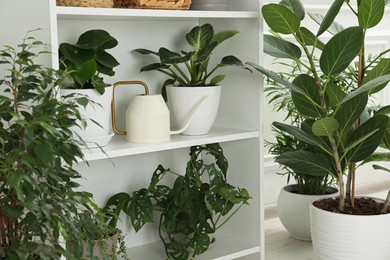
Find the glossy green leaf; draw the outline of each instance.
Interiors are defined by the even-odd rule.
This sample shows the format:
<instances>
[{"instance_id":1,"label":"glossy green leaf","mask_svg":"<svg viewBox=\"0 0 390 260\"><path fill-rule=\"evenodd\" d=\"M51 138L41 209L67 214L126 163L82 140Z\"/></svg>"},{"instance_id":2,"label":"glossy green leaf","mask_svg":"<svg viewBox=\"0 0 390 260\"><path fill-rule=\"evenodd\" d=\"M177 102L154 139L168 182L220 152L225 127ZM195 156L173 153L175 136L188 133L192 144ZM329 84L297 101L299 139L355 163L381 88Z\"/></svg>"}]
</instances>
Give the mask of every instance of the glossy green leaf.
<instances>
[{"instance_id":1,"label":"glossy green leaf","mask_svg":"<svg viewBox=\"0 0 390 260\"><path fill-rule=\"evenodd\" d=\"M97 69L97 65L95 61L96 60L91 60L78 66L76 70L70 72L73 78L80 86L84 86L85 83L90 80L95 73Z\"/></svg>"},{"instance_id":2,"label":"glossy green leaf","mask_svg":"<svg viewBox=\"0 0 390 260\"><path fill-rule=\"evenodd\" d=\"M294 13L296 14L296 15L301 21L304 20L305 15L305 11L303 6L300 0L283 0L278 3L284 5L287 7Z\"/></svg>"},{"instance_id":3,"label":"glossy green leaf","mask_svg":"<svg viewBox=\"0 0 390 260\"><path fill-rule=\"evenodd\" d=\"M327 97L329 101L330 106L334 108L337 106L346 95L346 94L341 88L341 87L332 82L329 82L326 87L326 91L325 94Z\"/></svg>"},{"instance_id":4,"label":"glossy green leaf","mask_svg":"<svg viewBox=\"0 0 390 260\"><path fill-rule=\"evenodd\" d=\"M188 33L185 35L187 41L196 51L200 50L209 45L214 35L214 31L212 26L209 24L203 24L205 25L195 27Z\"/></svg>"},{"instance_id":5,"label":"glossy green leaf","mask_svg":"<svg viewBox=\"0 0 390 260\"><path fill-rule=\"evenodd\" d=\"M297 34L297 36L300 40L300 41L304 42L306 46L312 46L316 45L314 46L322 51L325 45L325 44L316 37L310 30L305 27L301 27L300 29L300 33Z\"/></svg>"},{"instance_id":6,"label":"glossy green leaf","mask_svg":"<svg viewBox=\"0 0 390 260\"><path fill-rule=\"evenodd\" d=\"M359 26L364 29L371 28L378 24L382 19L384 14L385 4L384 0L361 0L360 3L358 10L358 16Z\"/></svg>"},{"instance_id":7,"label":"glossy green leaf","mask_svg":"<svg viewBox=\"0 0 390 260\"><path fill-rule=\"evenodd\" d=\"M380 115L390 115L390 105L389 105L382 107L377 111L376 110L375 114Z\"/></svg>"},{"instance_id":8,"label":"glossy green leaf","mask_svg":"<svg viewBox=\"0 0 390 260\"><path fill-rule=\"evenodd\" d=\"M369 137L364 139L359 145L354 145L353 149L350 150L347 155L347 159L352 162L358 162L363 160L373 153L377 148L382 140L383 136L387 129L389 120L388 116L381 115L377 115L372 118L368 120L357 128L350 136L347 141L346 147L354 143L355 140L358 140L365 136L369 135Z\"/></svg>"},{"instance_id":9,"label":"glossy green leaf","mask_svg":"<svg viewBox=\"0 0 390 260\"><path fill-rule=\"evenodd\" d=\"M292 92L291 95L295 107L302 115L310 117L321 117L321 99L319 91L315 79L310 76L306 74L301 74L294 79L292 83L296 86L302 89L305 94L295 93L297 92Z\"/></svg>"},{"instance_id":10,"label":"glossy green leaf","mask_svg":"<svg viewBox=\"0 0 390 260\"><path fill-rule=\"evenodd\" d=\"M113 68L119 65L119 62L109 53L103 50L98 50L96 53L96 61L102 65L109 68Z\"/></svg>"},{"instance_id":11,"label":"glossy green leaf","mask_svg":"<svg viewBox=\"0 0 390 260\"><path fill-rule=\"evenodd\" d=\"M34 152L38 159L42 162L47 162L45 163L52 162L54 157L53 148L51 144L47 143L38 143L34 148Z\"/></svg>"},{"instance_id":12,"label":"glossy green leaf","mask_svg":"<svg viewBox=\"0 0 390 260\"><path fill-rule=\"evenodd\" d=\"M80 48L91 49L89 48L95 49L99 48L104 49L110 49L115 47L118 43L116 39L112 37L109 33L103 30L90 30L80 35L76 45Z\"/></svg>"},{"instance_id":13,"label":"glossy green leaf","mask_svg":"<svg viewBox=\"0 0 390 260\"><path fill-rule=\"evenodd\" d=\"M327 117L318 120L314 122L312 127L312 131L316 136L329 137L333 135L339 128L339 124L337 120L333 118L329 117Z\"/></svg>"},{"instance_id":14,"label":"glossy green leaf","mask_svg":"<svg viewBox=\"0 0 390 260\"><path fill-rule=\"evenodd\" d=\"M268 25L273 31L284 34L293 34L299 29L300 25L300 20L297 15L292 12L289 8L283 5L279 4L267 4L262 7L262 12L264 19Z\"/></svg>"},{"instance_id":15,"label":"glossy green leaf","mask_svg":"<svg viewBox=\"0 0 390 260\"><path fill-rule=\"evenodd\" d=\"M160 54L157 52L146 49L138 48L140 49L135 49L131 52L136 52L140 54L147 55L152 54L157 56Z\"/></svg>"},{"instance_id":16,"label":"glossy green leaf","mask_svg":"<svg viewBox=\"0 0 390 260\"><path fill-rule=\"evenodd\" d=\"M327 28L327 31L333 35L334 35L344 30L344 27L340 24L334 21L333 21L331 25ZM316 22L319 25L321 25L324 19L324 16L320 14L316 13L308 13L312 20Z\"/></svg>"},{"instance_id":17,"label":"glossy green leaf","mask_svg":"<svg viewBox=\"0 0 390 260\"><path fill-rule=\"evenodd\" d=\"M218 43L219 42L213 41L203 48L198 51L195 62L198 63L206 62L207 64L211 55L214 50L218 45ZM185 60L189 60L191 55L187 54L188 59Z\"/></svg>"},{"instance_id":18,"label":"glossy green leaf","mask_svg":"<svg viewBox=\"0 0 390 260\"><path fill-rule=\"evenodd\" d=\"M217 43L220 44L226 40L234 36L239 33L239 31L233 30L227 30L216 33L213 37L212 40L213 41L219 42Z\"/></svg>"},{"instance_id":19,"label":"glossy green leaf","mask_svg":"<svg viewBox=\"0 0 390 260\"><path fill-rule=\"evenodd\" d=\"M225 75L216 75L218 76L214 76L210 81L210 85L214 85L214 86L219 84L225 77Z\"/></svg>"},{"instance_id":20,"label":"glossy green leaf","mask_svg":"<svg viewBox=\"0 0 390 260\"><path fill-rule=\"evenodd\" d=\"M340 10L344 2L344 0L334 0L333 4L331 5L326 14L323 20L317 33L317 36L320 36L322 34L331 26Z\"/></svg>"},{"instance_id":21,"label":"glossy green leaf","mask_svg":"<svg viewBox=\"0 0 390 260\"><path fill-rule=\"evenodd\" d=\"M275 158L275 162L286 166L293 170L293 171L303 173L308 175L317 176L322 176L330 173L330 169L332 169L332 164L322 156L313 153L308 151L300 150L289 152L282 153Z\"/></svg>"},{"instance_id":22,"label":"glossy green leaf","mask_svg":"<svg viewBox=\"0 0 390 260\"><path fill-rule=\"evenodd\" d=\"M94 75L91 77L91 81L94 87L98 93L102 95L105 91L106 85L103 80L103 78L102 78L97 75Z\"/></svg>"},{"instance_id":23,"label":"glossy green leaf","mask_svg":"<svg viewBox=\"0 0 390 260\"><path fill-rule=\"evenodd\" d=\"M67 43L61 43L59 47L59 51L68 59L73 63L80 66L81 65L87 62L89 62L95 58L95 54L93 50L87 49L81 49Z\"/></svg>"},{"instance_id":24,"label":"glossy green leaf","mask_svg":"<svg viewBox=\"0 0 390 260\"><path fill-rule=\"evenodd\" d=\"M361 94L364 92L368 92L380 86L385 83L390 81L390 74L386 74L373 79L367 82L360 87L354 91L348 94L347 95L341 102L341 104L360 94Z\"/></svg>"},{"instance_id":25,"label":"glossy green leaf","mask_svg":"<svg viewBox=\"0 0 390 260\"><path fill-rule=\"evenodd\" d=\"M350 27L337 34L329 40L325 46L320 58L320 66L322 71L327 75L334 75L339 73L346 69L358 54L362 46L364 39L363 30L358 27Z\"/></svg>"},{"instance_id":26,"label":"glossy green leaf","mask_svg":"<svg viewBox=\"0 0 390 260\"><path fill-rule=\"evenodd\" d=\"M339 107L338 108L334 116L334 117L338 122L340 125L339 133L346 133L346 131L350 129L353 125L359 118L365 109L368 101L368 94L366 93L362 93L362 94L355 97L344 103Z\"/></svg>"},{"instance_id":27,"label":"glossy green leaf","mask_svg":"<svg viewBox=\"0 0 390 260\"><path fill-rule=\"evenodd\" d=\"M364 78L362 84L364 84L374 79L383 75L390 74L390 59L388 58L382 58L379 62L374 68L370 70ZM369 90L369 93L374 93L378 92L384 88L387 85L388 81L374 88Z\"/></svg>"},{"instance_id":28,"label":"glossy green leaf","mask_svg":"<svg viewBox=\"0 0 390 260\"><path fill-rule=\"evenodd\" d=\"M247 64L266 76L272 79L279 84L288 88L292 91L303 94L305 94L302 90L302 89L296 86L285 80L280 77L275 72L268 70L261 66L255 63L251 62L247 62L246 64Z\"/></svg>"},{"instance_id":29,"label":"glossy green leaf","mask_svg":"<svg viewBox=\"0 0 390 260\"><path fill-rule=\"evenodd\" d=\"M232 55L230 55L222 58L221 63L220 61L219 66L223 66L221 67L228 66L233 66L241 68L247 70L251 71L241 60L236 57Z\"/></svg>"},{"instance_id":30,"label":"glossy green leaf","mask_svg":"<svg viewBox=\"0 0 390 260\"><path fill-rule=\"evenodd\" d=\"M180 54L173 52L165 48L160 48L159 50L159 54L160 60L162 64L170 64L183 63L189 60L190 56L191 55L186 55L182 57Z\"/></svg>"},{"instance_id":31,"label":"glossy green leaf","mask_svg":"<svg viewBox=\"0 0 390 260\"><path fill-rule=\"evenodd\" d=\"M150 199L147 195L147 190L145 189L141 189L134 194L130 203L129 213L130 219L135 230L135 231L139 231L143 226L145 224L149 222L153 222L153 205Z\"/></svg>"},{"instance_id":32,"label":"glossy green leaf","mask_svg":"<svg viewBox=\"0 0 390 260\"><path fill-rule=\"evenodd\" d=\"M279 37L276 37L272 35L264 35L264 52L274 57L279 58L286 58L295 60L296 59L300 59L301 55L301 49L297 46L294 44Z\"/></svg>"}]
</instances>

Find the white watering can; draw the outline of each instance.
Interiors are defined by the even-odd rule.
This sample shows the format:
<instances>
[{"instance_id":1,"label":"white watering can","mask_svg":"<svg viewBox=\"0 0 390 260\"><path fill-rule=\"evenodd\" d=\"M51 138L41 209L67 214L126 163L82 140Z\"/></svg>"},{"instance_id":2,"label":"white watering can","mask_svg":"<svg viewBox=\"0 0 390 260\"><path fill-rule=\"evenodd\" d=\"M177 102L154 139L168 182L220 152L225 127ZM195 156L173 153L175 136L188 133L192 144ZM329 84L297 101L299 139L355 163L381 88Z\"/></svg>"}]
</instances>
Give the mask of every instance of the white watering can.
<instances>
[{"instance_id":1,"label":"white watering can","mask_svg":"<svg viewBox=\"0 0 390 260\"><path fill-rule=\"evenodd\" d=\"M146 143L169 141L172 134L179 134L186 130L196 113L204 102L208 99L207 95L194 109L187 120L187 122L183 128L175 131L170 131L170 114L163 98L161 95L149 95L149 88L143 81L121 81L113 84L114 88L112 102L112 126L115 133L121 135L126 135L126 140L130 142L148 142ZM115 97L114 99L115 88L121 85L142 85L145 90L145 94L133 96L130 101L126 114L126 131L121 131L116 128L115 117Z\"/></svg>"}]
</instances>

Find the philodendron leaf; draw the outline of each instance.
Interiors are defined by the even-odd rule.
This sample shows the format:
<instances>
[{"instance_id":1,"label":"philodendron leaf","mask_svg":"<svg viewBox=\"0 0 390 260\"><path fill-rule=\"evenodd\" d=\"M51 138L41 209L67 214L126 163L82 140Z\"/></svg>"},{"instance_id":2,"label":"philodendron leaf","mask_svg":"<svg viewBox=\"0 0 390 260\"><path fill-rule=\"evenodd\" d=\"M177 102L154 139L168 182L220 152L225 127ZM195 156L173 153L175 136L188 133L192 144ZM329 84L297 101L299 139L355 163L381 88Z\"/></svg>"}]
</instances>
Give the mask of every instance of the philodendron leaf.
<instances>
[{"instance_id":1,"label":"philodendron leaf","mask_svg":"<svg viewBox=\"0 0 390 260\"><path fill-rule=\"evenodd\" d=\"M345 70L353 60L358 54L363 44L364 39L363 30L359 27L350 27L337 34L329 40L325 46L320 58L320 66L322 71L327 75L331 76L339 73Z\"/></svg>"},{"instance_id":2,"label":"philodendron leaf","mask_svg":"<svg viewBox=\"0 0 390 260\"><path fill-rule=\"evenodd\" d=\"M274 57L279 58L286 58L295 60L296 59L300 59L301 55L301 49L297 46L294 44L279 37L278 37L271 35L264 35L264 52Z\"/></svg>"},{"instance_id":3,"label":"philodendron leaf","mask_svg":"<svg viewBox=\"0 0 390 260\"><path fill-rule=\"evenodd\" d=\"M303 6L300 0L283 0L278 3L284 5L287 7L294 13L298 16L301 21L304 20L305 15L305 11Z\"/></svg>"},{"instance_id":4,"label":"philodendron leaf","mask_svg":"<svg viewBox=\"0 0 390 260\"><path fill-rule=\"evenodd\" d=\"M224 31L223 31L216 33L212 39L212 41L216 41L219 44L232 37L239 33L239 31L233 30L226 30Z\"/></svg>"},{"instance_id":5,"label":"philodendron leaf","mask_svg":"<svg viewBox=\"0 0 390 260\"><path fill-rule=\"evenodd\" d=\"M210 81L210 85L213 85L214 86L219 84L225 77L225 75L216 75L218 76L214 76Z\"/></svg>"},{"instance_id":6,"label":"philodendron leaf","mask_svg":"<svg viewBox=\"0 0 390 260\"><path fill-rule=\"evenodd\" d=\"M275 162L286 166L296 172L304 173L308 175L315 176L322 176L331 173L332 166L331 163L322 156L313 153L308 151L300 150L296 150L298 151L286 152L281 154L276 157Z\"/></svg>"},{"instance_id":7,"label":"philodendron leaf","mask_svg":"<svg viewBox=\"0 0 390 260\"><path fill-rule=\"evenodd\" d=\"M162 64L172 64L183 63L189 60L190 59L190 55L181 56L180 54L173 52L165 48L160 48L159 50L159 54L160 60Z\"/></svg>"},{"instance_id":8,"label":"philodendron leaf","mask_svg":"<svg viewBox=\"0 0 390 260\"><path fill-rule=\"evenodd\" d=\"M328 26L327 31L333 35L334 35L344 30L344 27L340 24L334 21L333 21L329 27ZM321 25L324 19L324 16L320 14L316 13L308 13L312 20L314 21L319 25Z\"/></svg>"},{"instance_id":9,"label":"philodendron leaf","mask_svg":"<svg viewBox=\"0 0 390 260\"><path fill-rule=\"evenodd\" d=\"M284 5L278 4L267 4L262 7L262 12L264 19L268 25L273 31L284 34L293 34L299 29L300 25L300 20L297 15L292 12L289 8Z\"/></svg>"},{"instance_id":10,"label":"philodendron leaf","mask_svg":"<svg viewBox=\"0 0 390 260\"><path fill-rule=\"evenodd\" d=\"M371 28L378 24L381 20L383 18L385 6L385 2L382 0L361 0L360 3L358 10L358 16L359 26L364 29Z\"/></svg>"},{"instance_id":11,"label":"philodendron leaf","mask_svg":"<svg viewBox=\"0 0 390 260\"><path fill-rule=\"evenodd\" d=\"M390 173L390 169L388 168L382 167L384 166L377 165L373 165L373 168L376 170L381 170L386 171Z\"/></svg>"},{"instance_id":12,"label":"philodendron leaf","mask_svg":"<svg viewBox=\"0 0 390 260\"><path fill-rule=\"evenodd\" d=\"M317 136L329 137L333 135L339 128L339 124L337 120L333 118L329 117L325 117L327 118L323 118L314 122L312 126L312 132Z\"/></svg>"},{"instance_id":13,"label":"philodendron leaf","mask_svg":"<svg viewBox=\"0 0 390 260\"><path fill-rule=\"evenodd\" d=\"M324 48L325 44L318 39L310 30L305 27L301 27L299 32L297 35L298 38L308 46L314 46L321 50Z\"/></svg>"},{"instance_id":14,"label":"philodendron leaf","mask_svg":"<svg viewBox=\"0 0 390 260\"><path fill-rule=\"evenodd\" d=\"M362 83L364 84L370 81L371 80L383 75L390 74L390 59L388 58L382 58L379 62L374 68L370 70L364 78ZM369 93L375 93L381 90L386 86L388 82L386 82L370 90Z\"/></svg>"},{"instance_id":15,"label":"philodendron leaf","mask_svg":"<svg viewBox=\"0 0 390 260\"><path fill-rule=\"evenodd\" d=\"M210 24L203 24L205 25L195 27L188 33L185 36L188 43L197 51L198 51L206 47L211 41L214 35L214 31L212 25Z\"/></svg>"},{"instance_id":16,"label":"philodendron leaf","mask_svg":"<svg viewBox=\"0 0 390 260\"><path fill-rule=\"evenodd\" d=\"M230 55L222 58L221 63L220 61L219 66L232 66L239 67L243 69L251 71L241 60L236 57L232 55Z\"/></svg>"},{"instance_id":17,"label":"philodendron leaf","mask_svg":"<svg viewBox=\"0 0 390 260\"><path fill-rule=\"evenodd\" d=\"M246 64L247 64L266 76L267 77L271 78L273 80L277 83L288 88L292 91L303 94L305 94L303 90L278 76L275 72L268 70L261 66L255 63L251 62L247 62Z\"/></svg>"},{"instance_id":18,"label":"philodendron leaf","mask_svg":"<svg viewBox=\"0 0 390 260\"><path fill-rule=\"evenodd\" d=\"M317 33L317 36L319 36L323 33L330 27L340 10L344 2L344 0L335 0L329 9L325 16L320 25L320 27Z\"/></svg>"},{"instance_id":19,"label":"philodendron leaf","mask_svg":"<svg viewBox=\"0 0 390 260\"><path fill-rule=\"evenodd\" d=\"M199 255L205 252L209 247L210 243L210 239L209 235L205 233L201 233L193 239L192 244L193 249L195 250L195 254L198 255Z\"/></svg>"},{"instance_id":20,"label":"philodendron leaf","mask_svg":"<svg viewBox=\"0 0 390 260\"><path fill-rule=\"evenodd\" d=\"M298 111L305 116L312 117L321 117L321 99L319 91L317 85L316 80L310 76L306 74L302 74L297 76L292 83L296 86L302 89L306 94L302 94L294 92L291 93L292 99L295 106Z\"/></svg>"},{"instance_id":21,"label":"philodendron leaf","mask_svg":"<svg viewBox=\"0 0 390 260\"><path fill-rule=\"evenodd\" d=\"M136 232L140 230L144 224L148 223L149 222L153 222L153 205L150 199L147 194L149 192L145 189L141 189L133 194L133 197L130 203L129 211L128 214L130 217L131 222Z\"/></svg>"},{"instance_id":22,"label":"philodendron leaf","mask_svg":"<svg viewBox=\"0 0 390 260\"><path fill-rule=\"evenodd\" d=\"M146 55L151 54L158 56L160 54L157 52L146 49L138 48L140 49L135 49L131 52L136 52L140 54Z\"/></svg>"}]
</instances>

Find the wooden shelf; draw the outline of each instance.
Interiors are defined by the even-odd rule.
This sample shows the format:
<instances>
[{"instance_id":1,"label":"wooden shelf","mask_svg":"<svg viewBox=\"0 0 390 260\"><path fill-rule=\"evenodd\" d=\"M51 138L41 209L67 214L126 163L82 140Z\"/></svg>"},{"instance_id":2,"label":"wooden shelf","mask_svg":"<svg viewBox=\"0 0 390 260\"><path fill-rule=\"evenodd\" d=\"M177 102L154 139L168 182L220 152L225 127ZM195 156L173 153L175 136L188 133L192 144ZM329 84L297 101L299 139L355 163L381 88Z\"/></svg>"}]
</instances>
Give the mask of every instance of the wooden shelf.
<instances>
[{"instance_id":1,"label":"wooden shelf","mask_svg":"<svg viewBox=\"0 0 390 260\"><path fill-rule=\"evenodd\" d=\"M260 247L254 243L249 242L226 236L220 234L216 237L216 241L210 245L210 249L203 254L195 258L198 260L227 260L234 259L251 255L256 254L260 252ZM161 241L157 241L157 242L141 246L128 249L127 253L130 259L147 259L162 260L166 259L165 252Z\"/></svg>"},{"instance_id":2,"label":"wooden shelf","mask_svg":"<svg viewBox=\"0 0 390 260\"><path fill-rule=\"evenodd\" d=\"M171 136L171 140L167 142L153 143L135 143L127 142L125 136L114 136L108 145L104 147L104 152L102 152L100 148L86 149L83 150L86 158L89 161L133 155L181 148L210 143L217 143L231 141L241 140L259 137L259 131L244 130L218 127L214 127L207 135L196 136L174 135Z\"/></svg>"},{"instance_id":3,"label":"wooden shelf","mask_svg":"<svg viewBox=\"0 0 390 260\"><path fill-rule=\"evenodd\" d=\"M210 18L226 18L233 19L231 18L257 19L259 15L258 12L252 11L208 11L186 10L161 10L133 9L99 8L64 7L56 7L56 11L58 19L114 19L116 20L121 19L125 20L130 19L159 19L163 18L170 19L187 19Z\"/></svg>"}]
</instances>

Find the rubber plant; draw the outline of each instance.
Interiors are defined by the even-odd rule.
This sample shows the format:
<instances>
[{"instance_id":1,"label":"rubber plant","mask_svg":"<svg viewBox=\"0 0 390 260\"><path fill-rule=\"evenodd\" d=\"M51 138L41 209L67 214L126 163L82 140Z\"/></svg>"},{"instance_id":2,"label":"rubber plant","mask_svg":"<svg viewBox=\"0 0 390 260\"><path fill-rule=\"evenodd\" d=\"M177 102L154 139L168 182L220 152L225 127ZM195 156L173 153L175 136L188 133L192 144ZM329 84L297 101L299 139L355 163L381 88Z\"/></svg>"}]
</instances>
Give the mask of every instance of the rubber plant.
<instances>
[{"instance_id":1,"label":"rubber plant","mask_svg":"<svg viewBox=\"0 0 390 260\"><path fill-rule=\"evenodd\" d=\"M78 89L93 88L101 94L105 92L106 85L102 79L101 74L111 76L115 76L114 68L119 65L118 61L109 53L106 51L117 46L118 41L105 30L97 29L87 31L80 35L76 43L75 44L67 43L61 43L59 47L60 69L68 72L73 82L65 86L68 88L74 88ZM61 87L65 87L64 83Z\"/></svg>"},{"instance_id":2,"label":"rubber plant","mask_svg":"<svg viewBox=\"0 0 390 260\"><path fill-rule=\"evenodd\" d=\"M235 214L243 205L248 204L250 197L246 189L234 187L227 182L228 163L219 144L209 144L202 146L194 146L190 148L190 160L188 161L185 174L181 175L159 165L152 176L149 186L141 189L130 194L121 192L112 196L107 202L105 208L118 215L122 210L129 216L135 231L139 231L147 222L154 222L154 212L160 213L159 222L159 234L164 245L166 254L169 259L187 260L190 256L194 257L203 253L208 249L213 240L211 236ZM177 176L172 186L162 185L161 181L168 175ZM210 155L215 158L215 163L206 163L200 156Z\"/></svg>"},{"instance_id":3,"label":"rubber plant","mask_svg":"<svg viewBox=\"0 0 390 260\"><path fill-rule=\"evenodd\" d=\"M145 66L140 69L141 72L152 71L158 71L170 77L163 84L162 91L164 97L166 100L165 89L167 85L177 84L179 86L217 86L225 77L225 75L214 75L216 71L222 67L232 66L248 70L251 70L244 65L242 61L233 55L224 56L219 63L211 66L210 61L213 52L220 44L238 34L239 32L235 30L227 30L215 33L212 24L206 24L192 28L191 31L186 34L185 38L187 42L192 49L183 51L180 53L175 52L163 47L156 51L144 49L136 49L132 51L138 53L145 55L153 55L158 57L160 61Z\"/></svg>"},{"instance_id":4,"label":"rubber plant","mask_svg":"<svg viewBox=\"0 0 390 260\"><path fill-rule=\"evenodd\" d=\"M248 63L262 74L289 89L296 109L305 119L299 127L277 122L272 123L276 128L316 148L315 152L299 150L284 153L277 157L278 162L294 170L304 169L308 172L321 172L328 173L338 179L340 198L337 211L343 212L346 206L355 207L355 176L357 165L374 160L389 160L389 154L383 154L376 158L372 155L384 139L385 134L389 132L389 106L368 113L370 106L369 97L385 88L390 79L390 59L384 57L388 50L373 55L373 59L368 62L365 53L365 37L369 29L377 25L382 19L388 0L362 0L354 1L334 0L325 16L311 13L310 17L320 25L316 34L300 24L305 17L305 10L299 0L284 0L279 3L266 4L261 8L264 19L274 34L264 36L264 48L266 53L274 57L289 59L300 64L307 71L294 78L291 82L282 78L275 72L253 63ZM347 7L356 17L357 25L345 28L334 21L343 6ZM349 85L339 79L339 75L349 70ZM333 36L326 43L321 40L321 35L327 31ZM286 40L282 35L289 35L294 38L294 42ZM352 70L356 61L356 70ZM348 178L344 182L344 173Z\"/></svg>"},{"instance_id":5,"label":"rubber plant","mask_svg":"<svg viewBox=\"0 0 390 260\"><path fill-rule=\"evenodd\" d=\"M32 37L30 32L18 47L6 46L0 52L0 68L3 76L0 80L0 240L0 259L60 259L62 255L68 259L80 259L82 249L80 239L82 228L76 224L82 217L94 221L94 213L91 194L79 190L77 181L82 177L72 166L76 163L85 159L79 146L83 141L74 139L70 128L80 122L78 108L88 100L80 97L71 102L65 102L56 98L58 86L65 75L61 72L35 63L34 59L50 52L45 51L45 45ZM72 242L75 246L69 251L66 247L67 242ZM88 243L96 243L91 238Z\"/></svg>"}]
</instances>

